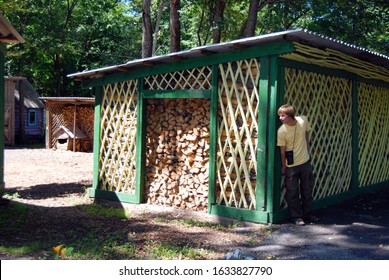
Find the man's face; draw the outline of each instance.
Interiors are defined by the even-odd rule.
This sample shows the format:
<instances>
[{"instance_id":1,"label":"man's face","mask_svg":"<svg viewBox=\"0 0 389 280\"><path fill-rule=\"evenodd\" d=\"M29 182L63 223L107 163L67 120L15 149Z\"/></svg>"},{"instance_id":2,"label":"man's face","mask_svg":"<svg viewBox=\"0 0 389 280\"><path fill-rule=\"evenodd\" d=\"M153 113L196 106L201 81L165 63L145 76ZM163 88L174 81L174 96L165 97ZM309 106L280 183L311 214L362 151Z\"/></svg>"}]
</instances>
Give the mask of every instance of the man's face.
<instances>
[{"instance_id":1,"label":"man's face","mask_svg":"<svg viewBox=\"0 0 389 280\"><path fill-rule=\"evenodd\" d=\"M280 113L279 116L280 121L284 124L288 124L289 125L293 123L294 118L284 113Z\"/></svg>"}]
</instances>

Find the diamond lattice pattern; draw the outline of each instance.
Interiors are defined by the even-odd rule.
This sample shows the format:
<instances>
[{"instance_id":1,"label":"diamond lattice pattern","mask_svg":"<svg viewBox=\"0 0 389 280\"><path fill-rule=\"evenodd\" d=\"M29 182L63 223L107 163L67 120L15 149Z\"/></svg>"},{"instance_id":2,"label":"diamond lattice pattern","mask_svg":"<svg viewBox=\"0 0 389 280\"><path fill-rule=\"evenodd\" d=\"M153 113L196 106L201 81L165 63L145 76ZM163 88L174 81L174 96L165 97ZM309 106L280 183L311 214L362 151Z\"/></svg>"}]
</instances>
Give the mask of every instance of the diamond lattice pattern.
<instances>
[{"instance_id":1,"label":"diamond lattice pattern","mask_svg":"<svg viewBox=\"0 0 389 280\"><path fill-rule=\"evenodd\" d=\"M153 90L186 90L211 89L211 76L212 72L210 67L205 66L205 67L189 69L175 72L171 72L147 77L145 78L144 89Z\"/></svg>"},{"instance_id":2,"label":"diamond lattice pattern","mask_svg":"<svg viewBox=\"0 0 389 280\"><path fill-rule=\"evenodd\" d=\"M359 122L358 126L359 138L359 183L361 187L383 182L389 180L389 130L389 89L364 83L359 83L358 88L358 104Z\"/></svg>"},{"instance_id":3,"label":"diamond lattice pattern","mask_svg":"<svg viewBox=\"0 0 389 280\"><path fill-rule=\"evenodd\" d=\"M219 66L220 73L219 92L219 113L217 159L217 195L216 203L224 206L254 210L256 207L256 196L255 191L257 168L256 150L257 144L258 122L257 118L258 114L259 92L258 94L259 76L259 61L253 59L224 64Z\"/></svg>"},{"instance_id":4,"label":"diamond lattice pattern","mask_svg":"<svg viewBox=\"0 0 389 280\"><path fill-rule=\"evenodd\" d=\"M352 124L351 113L352 91L352 84L350 80L327 75L293 69L286 69L285 82L285 102L294 106L296 110L297 115L306 115L311 125L310 138L310 150L316 181L314 191L314 199L322 198L346 191L350 187L351 181L351 130ZM281 200L281 205L285 205L283 189Z\"/></svg>"},{"instance_id":5,"label":"diamond lattice pattern","mask_svg":"<svg viewBox=\"0 0 389 280\"><path fill-rule=\"evenodd\" d=\"M104 190L134 194L135 190L136 146L137 108L137 81L132 80L130 81L122 82L108 85L104 87L104 94L101 108L101 130L100 139L101 143L99 163L100 164L99 187Z\"/></svg>"}]
</instances>

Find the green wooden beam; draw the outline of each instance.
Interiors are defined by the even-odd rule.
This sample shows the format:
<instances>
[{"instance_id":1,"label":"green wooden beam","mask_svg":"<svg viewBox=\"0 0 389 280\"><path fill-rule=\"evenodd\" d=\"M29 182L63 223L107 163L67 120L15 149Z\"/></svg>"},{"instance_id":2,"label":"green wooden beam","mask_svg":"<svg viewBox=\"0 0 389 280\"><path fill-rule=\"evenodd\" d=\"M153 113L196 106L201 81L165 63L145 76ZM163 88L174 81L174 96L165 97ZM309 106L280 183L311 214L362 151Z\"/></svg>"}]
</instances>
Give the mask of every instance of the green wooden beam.
<instances>
[{"instance_id":1,"label":"green wooden beam","mask_svg":"<svg viewBox=\"0 0 389 280\"><path fill-rule=\"evenodd\" d=\"M218 205L213 205L210 214L237 219L239 220L248 221L259 223L268 223L269 218L267 212L257 211L250 210L224 206Z\"/></svg>"},{"instance_id":2,"label":"green wooden beam","mask_svg":"<svg viewBox=\"0 0 389 280\"><path fill-rule=\"evenodd\" d=\"M269 114L267 120L268 124L267 147L268 160L267 163L267 176L266 174L267 181L266 186L267 190L266 197L267 205L267 209L270 214L270 216L279 209L279 205L274 204L276 203L275 197L278 193L277 188L280 188L276 184L275 175L275 171L277 167L275 165L275 158L277 149L276 142L276 137L277 129L276 125L277 119L278 93L279 72L278 65L278 58L272 55L269 62Z\"/></svg>"},{"instance_id":3,"label":"green wooden beam","mask_svg":"<svg viewBox=\"0 0 389 280\"><path fill-rule=\"evenodd\" d=\"M217 149L218 127L218 82L219 70L218 65L212 65L212 87L210 105L210 137L209 160L209 172L208 195L208 213L211 213L212 209L216 202L216 167Z\"/></svg>"},{"instance_id":4,"label":"green wooden beam","mask_svg":"<svg viewBox=\"0 0 389 280\"><path fill-rule=\"evenodd\" d=\"M358 122L359 118L358 111L358 82L355 80L353 80L352 87L352 140L352 172L351 187L352 189L359 188L359 139Z\"/></svg>"},{"instance_id":5,"label":"green wooden beam","mask_svg":"<svg viewBox=\"0 0 389 280\"><path fill-rule=\"evenodd\" d=\"M267 166L268 156L267 149L268 121L269 91L268 93L269 85L269 57L261 57L260 62L260 73L259 92L258 125L258 129L257 158L257 165L256 188L256 199L257 211L267 211L266 199L266 195L267 191L266 187L267 177Z\"/></svg>"},{"instance_id":6,"label":"green wooden beam","mask_svg":"<svg viewBox=\"0 0 389 280\"><path fill-rule=\"evenodd\" d=\"M210 99L211 97L211 91L209 90L144 90L142 92L143 94L143 98L150 98L163 99L170 98L174 99L187 98L203 98Z\"/></svg>"},{"instance_id":7,"label":"green wooden beam","mask_svg":"<svg viewBox=\"0 0 389 280\"><path fill-rule=\"evenodd\" d=\"M113 201L136 204L138 203L137 200L136 196L132 195L132 194L116 192L103 190L90 188L89 191L89 196L91 197Z\"/></svg>"},{"instance_id":8,"label":"green wooden beam","mask_svg":"<svg viewBox=\"0 0 389 280\"><path fill-rule=\"evenodd\" d=\"M99 157L100 159L100 148L101 142L100 144L101 122L101 110L103 94L103 88L101 87L96 87L98 88L94 88L95 96L94 122L94 145L93 149L94 153L93 176L93 184L92 188L97 190L99 183L100 162Z\"/></svg>"},{"instance_id":9,"label":"green wooden beam","mask_svg":"<svg viewBox=\"0 0 389 280\"><path fill-rule=\"evenodd\" d=\"M278 85L276 89L277 95L276 93L275 105L273 108L274 111L272 113L275 118L274 123L275 121L275 125L274 136L275 137L274 144L275 148L274 163L274 186L275 184L274 193L274 210L278 212L280 208L281 198L281 183L282 179L281 168L281 163L280 148L276 145L277 137L277 133L278 127L282 124L279 120L277 112L279 107L284 104L285 90L285 67L278 66L277 71L277 77Z\"/></svg>"},{"instance_id":10,"label":"green wooden beam","mask_svg":"<svg viewBox=\"0 0 389 280\"><path fill-rule=\"evenodd\" d=\"M4 180L4 121L5 111L4 113L5 107L5 83L4 78L5 74L4 63L5 65L6 48L4 44L0 43L0 129L0 183L0 194L5 191L4 190L5 185Z\"/></svg>"},{"instance_id":11,"label":"green wooden beam","mask_svg":"<svg viewBox=\"0 0 389 280\"><path fill-rule=\"evenodd\" d=\"M137 116L137 123L136 146L136 203L143 203L145 199L145 175L146 163L145 159L146 155L145 149L146 145L146 125L147 127L146 118L146 106L142 91L143 87L143 77L138 80L138 102L137 109L138 107Z\"/></svg>"},{"instance_id":12,"label":"green wooden beam","mask_svg":"<svg viewBox=\"0 0 389 280\"><path fill-rule=\"evenodd\" d=\"M82 82L82 86L86 88L135 79L163 73L172 72L195 68L234 61L270 55L288 53L293 51L294 47L292 42L281 42L277 43L267 44L233 51L224 53L219 53L196 58L186 59L179 61L175 61L171 63L160 64L155 66L145 66L126 72L117 73L94 79L87 80Z\"/></svg>"}]
</instances>

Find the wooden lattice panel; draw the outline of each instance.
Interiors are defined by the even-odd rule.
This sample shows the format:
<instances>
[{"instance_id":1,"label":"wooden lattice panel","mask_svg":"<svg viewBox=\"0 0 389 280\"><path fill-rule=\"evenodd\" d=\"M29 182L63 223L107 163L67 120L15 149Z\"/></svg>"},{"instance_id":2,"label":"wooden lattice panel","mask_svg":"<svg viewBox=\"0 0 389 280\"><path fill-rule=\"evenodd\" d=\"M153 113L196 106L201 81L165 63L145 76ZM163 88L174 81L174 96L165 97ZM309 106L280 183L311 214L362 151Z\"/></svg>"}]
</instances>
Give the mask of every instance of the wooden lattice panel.
<instances>
[{"instance_id":1,"label":"wooden lattice panel","mask_svg":"<svg viewBox=\"0 0 389 280\"><path fill-rule=\"evenodd\" d=\"M217 158L217 191L216 204L252 210L256 209L256 196L255 191L256 187L257 161L256 154L258 131L258 115L259 95L258 91L259 79L259 61L253 59L224 64L219 66L220 73L219 92L219 112L218 135Z\"/></svg>"},{"instance_id":2,"label":"wooden lattice panel","mask_svg":"<svg viewBox=\"0 0 389 280\"><path fill-rule=\"evenodd\" d=\"M186 90L211 89L211 76L212 72L210 67L204 66L206 67L196 68L181 71L173 72L151 76L145 78L144 89L153 90Z\"/></svg>"},{"instance_id":3,"label":"wooden lattice panel","mask_svg":"<svg viewBox=\"0 0 389 280\"><path fill-rule=\"evenodd\" d=\"M297 43L294 43L295 51L281 56L281 57L306 63L319 65L325 67L339 70L339 69L354 73L368 79L375 79L389 82L389 71L386 67L376 65L331 49L323 49Z\"/></svg>"},{"instance_id":4,"label":"wooden lattice panel","mask_svg":"<svg viewBox=\"0 0 389 280\"><path fill-rule=\"evenodd\" d=\"M389 180L389 109L389 89L364 83L359 83L358 87L359 121L358 129L359 133L359 180L360 186L366 186L382 182Z\"/></svg>"},{"instance_id":5,"label":"wooden lattice panel","mask_svg":"<svg viewBox=\"0 0 389 280\"><path fill-rule=\"evenodd\" d=\"M100 170L99 179L100 183L99 188L105 190L134 194L135 190L136 148L137 109L137 81L133 80L124 82L112 84L105 86L101 109L101 129L100 140L101 144L99 156Z\"/></svg>"},{"instance_id":6,"label":"wooden lattice panel","mask_svg":"<svg viewBox=\"0 0 389 280\"><path fill-rule=\"evenodd\" d=\"M316 182L314 190L314 199L324 198L348 190L351 183L351 153L352 149L351 136L352 121L351 117L352 91L352 84L350 80L321 74L293 69L286 69L285 82L285 103L293 105L295 107L297 115L306 115L311 125L310 138L310 151ZM283 189L282 194L281 205L285 205Z\"/></svg>"},{"instance_id":7,"label":"wooden lattice panel","mask_svg":"<svg viewBox=\"0 0 389 280\"><path fill-rule=\"evenodd\" d=\"M51 144L50 148L57 148L57 143L58 139L57 138L54 134L53 132L57 131L61 126L66 125L65 120L63 113L63 110L65 106L61 105L50 105L49 110L50 119L48 120L51 122L50 127L51 129L49 133L50 133L51 137Z\"/></svg>"}]
</instances>

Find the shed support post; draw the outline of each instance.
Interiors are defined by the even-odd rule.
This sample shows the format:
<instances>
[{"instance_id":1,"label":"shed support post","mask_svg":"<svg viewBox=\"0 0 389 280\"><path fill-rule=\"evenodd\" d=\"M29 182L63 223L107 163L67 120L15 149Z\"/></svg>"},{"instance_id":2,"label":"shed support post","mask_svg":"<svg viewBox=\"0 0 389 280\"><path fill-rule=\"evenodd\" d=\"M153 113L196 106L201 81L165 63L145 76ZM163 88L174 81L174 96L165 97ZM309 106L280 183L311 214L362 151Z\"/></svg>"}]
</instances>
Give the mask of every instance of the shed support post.
<instances>
[{"instance_id":1,"label":"shed support post","mask_svg":"<svg viewBox=\"0 0 389 280\"><path fill-rule=\"evenodd\" d=\"M277 160L278 151L276 143L277 126L276 128L277 120L277 108L283 100L280 95L279 81L280 77L280 69L277 56L271 56L269 63L269 72L268 76L269 84L269 114L267 120L268 124L267 147L268 154L267 171L267 182L266 184L267 190L266 194L267 208L269 215L269 223L279 219L273 216L279 211L280 205L280 180L279 175L280 165L279 160Z\"/></svg>"},{"instance_id":2,"label":"shed support post","mask_svg":"<svg viewBox=\"0 0 389 280\"><path fill-rule=\"evenodd\" d=\"M93 149L94 153L93 176L93 184L92 188L89 193L90 197L95 197L95 193L99 183L100 162L99 157L100 159L100 149L101 141L100 137L101 129L101 109L103 94L103 88L104 87L101 86L94 88L95 98L94 123L94 138L93 136L94 141L93 145L94 145Z\"/></svg>"},{"instance_id":3,"label":"shed support post","mask_svg":"<svg viewBox=\"0 0 389 280\"><path fill-rule=\"evenodd\" d=\"M78 105L74 104L74 108L73 121L73 136L74 134L73 141L73 152L76 152L76 126L77 110L77 106Z\"/></svg>"},{"instance_id":4,"label":"shed support post","mask_svg":"<svg viewBox=\"0 0 389 280\"><path fill-rule=\"evenodd\" d=\"M210 108L210 138L209 161L209 169L208 204L208 213L211 213L212 209L211 209L216 202L216 156L217 150L218 114L218 83L219 69L217 64L212 66L212 86Z\"/></svg>"},{"instance_id":5,"label":"shed support post","mask_svg":"<svg viewBox=\"0 0 389 280\"><path fill-rule=\"evenodd\" d=\"M144 100L144 96L142 91L143 89L143 78L138 78L138 93L137 116L137 121L136 144L136 189L135 193L136 195L136 199L135 203L140 203L144 202L145 198L145 169L146 163L145 159L146 123L146 108Z\"/></svg>"},{"instance_id":6,"label":"shed support post","mask_svg":"<svg viewBox=\"0 0 389 280\"><path fill-rule=\"evenodd\" d=\"M5 45L0 43L0 196L4 191L4 185L5 187L4 178L4 120L5 94L5 85L4 76L5 72L4 67L6 51Z\"/></svg>"},{"instance_id":7,"label":"shed support post","mask_svg":"<svg viewBox=\"0 0 389 280\"><path fill-rule=\"evenodd\" d=\"M267 128L268 126L267 117L268 119L269 93L268 89L269 87L269 82L268 78L269 70L269 57L265 56L260 58L260 74L259 93L258 132L257 155L256 199L257 211L267 211L266 195L267 187L266 189L267 177L267 165L268 157L267 144L268 132Z\"/></svg>"}]
</instances>

